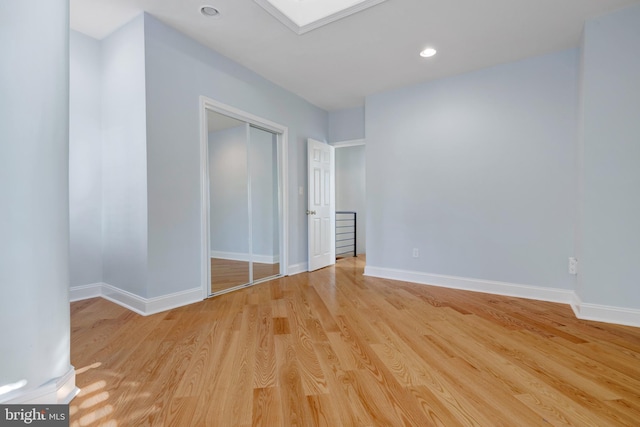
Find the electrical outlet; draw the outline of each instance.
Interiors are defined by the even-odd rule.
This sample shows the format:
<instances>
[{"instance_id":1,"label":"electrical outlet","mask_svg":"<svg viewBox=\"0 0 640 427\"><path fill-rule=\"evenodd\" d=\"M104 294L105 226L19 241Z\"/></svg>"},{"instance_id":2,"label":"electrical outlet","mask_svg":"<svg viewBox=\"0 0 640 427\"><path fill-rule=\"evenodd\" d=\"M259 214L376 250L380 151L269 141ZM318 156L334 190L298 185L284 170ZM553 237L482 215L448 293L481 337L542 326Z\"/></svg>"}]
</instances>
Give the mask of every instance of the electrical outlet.
<instances>
[{"instance_id":1,"label":"electrical outlet","mask_svg":"<svg viewBox=\"0 0 640 427\"><path fill-rule=\"evenodd\" d=\"M413 252L412 255L414 258L418 258L419 256L419 249L417 248L413 248Z\"/></svg>"},{"instance_id":2,"label":"electrical outlet","mask_svg":"<svg viewBox=\"0 0 640 427\"><path fill-rule=\"evenodd\" d=\"M569 274L573 275L577 275L578 265L578 260L574 257L569 257L569 266L568 268Z\"/></svg>"}]
</instances>

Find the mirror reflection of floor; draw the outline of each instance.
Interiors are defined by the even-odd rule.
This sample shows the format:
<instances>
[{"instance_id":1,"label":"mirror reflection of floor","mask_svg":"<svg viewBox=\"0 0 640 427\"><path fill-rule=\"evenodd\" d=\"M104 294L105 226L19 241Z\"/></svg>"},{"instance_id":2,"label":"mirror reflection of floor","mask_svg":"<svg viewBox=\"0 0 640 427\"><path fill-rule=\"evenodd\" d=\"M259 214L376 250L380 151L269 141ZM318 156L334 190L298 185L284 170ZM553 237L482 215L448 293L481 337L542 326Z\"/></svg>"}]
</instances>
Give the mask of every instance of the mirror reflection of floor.
<instances>
[{"instance_id":1,"label":"mirror reflection of floor","mask_svg":"<svg viewBox=\"0 0 640 427\"><path fill-rule=\"evenodd\" d=\"M245 284L249 282L249 262L221 259L215 258L211 258L211 293L222 291L232 287ZM278 275L280 268L279 263L273 264L259 263L253 262L254 277L254 281L273 276Z\"/></svg>"}]
</instances>

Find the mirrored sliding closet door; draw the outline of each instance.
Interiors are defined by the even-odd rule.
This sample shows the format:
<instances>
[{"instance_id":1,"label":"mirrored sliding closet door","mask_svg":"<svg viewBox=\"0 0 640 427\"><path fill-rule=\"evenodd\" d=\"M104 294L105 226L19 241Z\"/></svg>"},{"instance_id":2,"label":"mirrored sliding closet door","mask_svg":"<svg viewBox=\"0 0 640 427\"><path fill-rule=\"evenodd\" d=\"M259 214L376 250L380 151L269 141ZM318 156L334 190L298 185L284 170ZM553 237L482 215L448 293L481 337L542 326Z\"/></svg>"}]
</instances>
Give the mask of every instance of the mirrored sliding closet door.
<instances>
[{"instance_id":1,"label":"mirrored sliding closet door","mask_svg":"<svg viewBox=\"0 0 640 427\"><path fill-rule=\"evenodd\" d=\"M278 135L245 122L213 111L207 111L208 140L209 202L209 237L211 285L210 295L215 295L242 288L280 275L280 245L278 143Z\"/></svg>"}]
</instances>

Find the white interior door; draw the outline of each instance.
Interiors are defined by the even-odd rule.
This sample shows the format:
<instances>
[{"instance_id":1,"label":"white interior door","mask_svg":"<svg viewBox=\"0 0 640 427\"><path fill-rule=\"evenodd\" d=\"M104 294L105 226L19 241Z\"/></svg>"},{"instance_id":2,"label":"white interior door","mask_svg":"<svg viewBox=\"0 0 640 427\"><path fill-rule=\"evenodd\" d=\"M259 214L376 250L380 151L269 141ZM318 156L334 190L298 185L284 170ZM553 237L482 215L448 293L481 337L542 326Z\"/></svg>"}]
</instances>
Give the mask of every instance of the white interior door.
<instances>
[{"instance_id":1,"label":"white interior door","mask_svg":"<svg viewBox=\"0 0 640 427\"><path fill-rule=\"evenodd\" d=\"M312 271L326 266L335 264L335 158L334 147L309 138L308 143L308 206L307 210L308 224L308 270Z\"/></svg>"}]
</instances>

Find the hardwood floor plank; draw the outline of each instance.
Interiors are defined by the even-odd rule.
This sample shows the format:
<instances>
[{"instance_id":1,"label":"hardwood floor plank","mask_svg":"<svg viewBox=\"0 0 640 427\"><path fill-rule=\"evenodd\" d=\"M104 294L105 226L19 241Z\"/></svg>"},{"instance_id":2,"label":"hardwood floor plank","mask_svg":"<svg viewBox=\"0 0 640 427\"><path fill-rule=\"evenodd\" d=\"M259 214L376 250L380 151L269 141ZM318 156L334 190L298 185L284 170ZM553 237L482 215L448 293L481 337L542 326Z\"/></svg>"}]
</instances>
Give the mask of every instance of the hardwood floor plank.
<instances>
[{"instance_id":1,"label":"hardwood floor plank","mask_svg":"<svg viewBox=\"0 0 640 427\"><path fill-rule=\"evenodd\" d=\"M151 425L156 426L160 425L171 426L177 426L192 425L193 415L197 412L198 404L198 397L188 397L184 398L172 399L166 413L166 417L159 411L153 414L152 415L149 420Z\"/></svg>"},{"instance_id":2,"label":"hardwood floor plank","mask_svg":"<svg viewBox=\"0 0 640 427\"><path fill-rule=\"evenodd\" d=\"M254 372L256 352L256 341L258 318L258 307L254 305L247 305L243 313L243 318L241 328L239 334L240 339L238 343L238 347L231 370L231 375L227 398L227 402L222 409L224 419L231 419L239 425L250 425L252 420L252 405Z\"/></svg>"},{"instance_id":3,"label":"hardwood floor plank","mask_svg":"<svg viewBox=\"0 0 640 427\"><path fill-rule=\"evenodd\" d=\"M313 316L318 318L324 332L338 332L339 330L334 318L322 299L314 288L310 288L307 294L312 310Z\"/></svg>"},{"instance_id":4,"label":"hardwood floor plank","mask_svg":"<svg viewBox=\"0 0 640 427\"><path fill-rule=\"evenodd\" d=\"M311 395L306 397L310 407L312 416L311 424L320 427L332 427L341 425L341 421L336 411L333 407L333 401L326 395Z\"/></svg>"},{"instance_id":5,"label":"hardwood floor plank","mask_svg":"<svg viewBox=\"0 0 640 427\"><path fill-rule=\"evenodd\" d=\"M201 390L206 387L205 381L209 384L214 384L217 377L210 360L225 361L225 354L228 358L232 357L229 351L234 348L232 340L236 335L228 331L222 331L219 327L219 323L213 323L209 332L199 347L195 352L183 376L175 391L175 397L182 397L197 396Z\"/></svg>"},{"instance_id":6,"label":"hardwood floor plank","mask_svg":"<svg viewBox=\"0 0 640 427\"><path fill-rule=\"evenodd\" d=\"M407 389L401 387L392 374L380 360L372 347L365 344L361 338L349 332L350 327L343 316L338 316L337 321L344 335L349 337L353 349L357 351L362 368L354 371L355 379L354 385L361 386L356 388L360 396L366 396L367 399L371 398L369 392L373 393L362 388L363 384L372 385L376 384L376 387L382 387L376 395L385 399L376 403L380 405L384 404L392 409L403 423L402 425L425 425L427 420L420 410L416 402L405 398L409 393ZM376 419L377 409L372 412L371 403L363 401L375 421ZM405 424L405 421L411 421L412 424Z\"/></svg>"},{"instance_id":7,"label":"hardwood floor plank","mask_svg":"<svg viewBox=\"0 0 640 427\"><path fill-rule=\"evenodd\" d=\"M636 398L635 403L625 399L617 399L619 400L607 401L605 403L606 405L616 411L621 421L621 425L632 425L637 424L640 419L640 408L638 404L639 403Z\"/></svg>"},{"instance_id":8,"label":"hardwood floor plank","mask_svg":"<svg viewBox=\"0 0 640 427\"><path fill-rule=\"evenodd\" d=\"M350 344L342 338L342 333L330 332L326 334L333 353L337 359L339 365L343 371L355 370L360 366L354 354L350 349Z\"/></svg>"},{"instance_id":9,"label":"hardwood floor plank","mask_svg":"<svg viewBox=\"0 0 640 427\"><path fill-rule=\"evenodd\" d=\"M459 358L455 358L450 363L456 369L459 386L464 389L469 398L476 402L479 411L494 425L510 426L513 425L513 420L518 420L519 424L529 426L545 425L545 421L537 414L517 399L509 390L497 389L493 388L493 382L491 377L486 375L481 369L478 369L471 365L466 360ZM487 393L488 388L492 390L492 393ZM452 382L452 377L448 379Z\"/></svg>"},{"instance_id":10,"label":"hardwood floor plank","mask_svg":"<svg viewBox=\"0 0 640 427\"><path fill-rule=\"evenodd\" d=\"M311 426L312 415L308 400L306 400L301 378L296 361L296 352L290 335L278 335L275 339L276 352L278 361L279 385L283 425L288 426Z\"/></svg>"},{"instance_id":11,"label":"hardwood floor plank","mask_svg":"<svg viewBox=\"0 0 640 427\"><path fill-rule=\"evenodd\" d=\"M416 386L408 388L408 390L413 396L420 408L427 418L429 422L427 425L433 426L444 427L460 426L464 425L452 412L448 410L442 402L425 386Z\"/></svg>"},{"instance_id":12,"label":"hardwood floor plank","mask_svg":"<svg viewBox=\"0 0 640 427\"><path fill-rule=\"evenodd\" d=\"M300 300L290 299L287 302L291 331L291 342L295 351L298 370L303 386L306 395L314 395L328 393L326 381L313 347L313 341L311 337L311 333L307 328L307 322L308 318L305 318L303 304Z\"/></svg>"},{"instance_id":13,"label":"hardwood floor plank","mask_svg":"<svg viewBox=\"0 0 640 427\"><path fill-rule=\"evenodd\" d=\"M252 421L251 425L257 427L267 427L283 425L282 423L280 399L278 391L275 387L271 387L267 388L254 388L252 401L253 405L252 412Z\"/></svg>"},{"instance_id":14,"label":"hardwood floor plank","mask_svg":"<svg viewBox=\"0 0 640 427\"><path fill-rule=\"evenodd\" d=\"M319 343L314 345L319 361L327 379L328 386L332 393L328 396L333 403L333 407L337 414L341 422L335 425L354 426L370 426L374 424L356 392L353 386L353 379L352 370L346 368L340 363L339 359L334 351L334 347L328 343Z\"/></svg>"},{"instance_id":15,"label":"hardwood floor plank","mask_svg":"<svg viewBox=\"0 0 640 427\"><path fill-rule=\"evenodd\" d=\"M549 396L532 393L534 392L517 396L517 398L530 408L541 416L545 422L555 425L602 427L616 425L601 419L594 414L576 407L568 400L561 397L558 399L550 399Z\"/></svg>"},{"instance_id":16,"label":"hardwood floor plank","mask_svg":"<svg viewBox=\"0 0 640 427\"><path fill-rule=\"evenodd\" d=\"M376 381L369 371L363 370L358 370L353 372L353 386L360 400L365 407L371 419L375 421L379 425L401 426L402 425L425 425L423 424L408 424L406 420L398 417L396 410L398 396L393 395L390 391L387 384Z\"/></svg>"},{"instance_id":17,"label":"hardwood floor plank","mask_svg":"<svg viewBox=\"0 0 640 427\"><path fill-rule=\"evenodd\" d=\"M275 334L273 318L271 316L271 305L265 304L259 308L258 315L258 328L256 336L256 347L255 362L253 380L253 389L270 389L276 386L276 366L274 336Z\"/></svg>"},{"instance_id":18,"label":"hardwood floor plank","mask_svg":"<svg viewBox=\"0 0 640 427\"><path fill-rule=\"evenodd\" d=\"M271 302L272 317L277 318L286 318L287 314L286 305L286 301L281 297L278 299L273 299Z\"/></svg>"}]
</instances>

